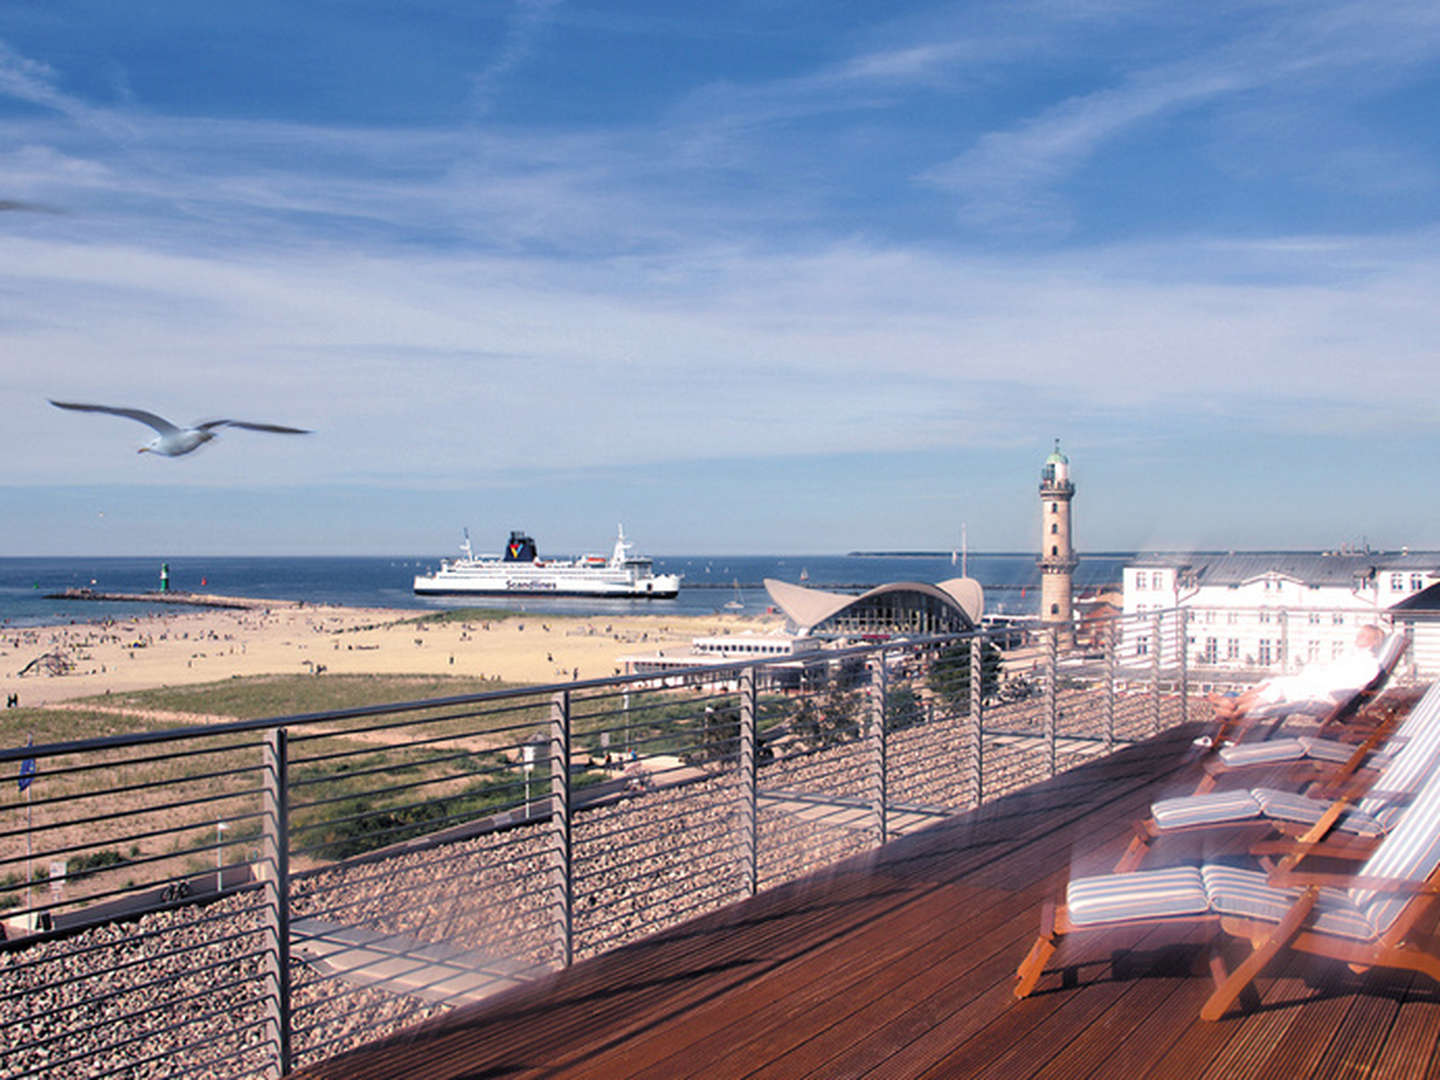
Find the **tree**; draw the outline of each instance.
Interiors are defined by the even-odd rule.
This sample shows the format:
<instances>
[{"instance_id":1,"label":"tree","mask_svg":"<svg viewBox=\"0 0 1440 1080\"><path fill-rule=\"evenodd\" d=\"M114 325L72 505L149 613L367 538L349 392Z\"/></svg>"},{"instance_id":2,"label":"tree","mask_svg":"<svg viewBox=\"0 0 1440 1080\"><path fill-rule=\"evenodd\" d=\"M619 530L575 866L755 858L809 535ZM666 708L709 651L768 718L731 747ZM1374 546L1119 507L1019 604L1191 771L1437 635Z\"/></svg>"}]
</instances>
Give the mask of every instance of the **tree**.
<instances>
[{"instance_id":1,"label":"tree","mask_svg":"<svg viewBox=\"0 0 1440 1080\"><path fill-rule=\"evenodd\" d=\"M848 688L853 679L841 678L830 683L826 690L818 694L801 696L798 700L791 718L791 730L811 748L825 748L856 739L862 734L864 701L861 693Z\"/></svg>"},{"instance_id":2,"label":"tree","mask_svg":"<svg viewBox=\"0 0 1440 1080\"><path fill-rule=\"evenodd\" d=\"M952 711L958 713L970 712L971 646L968 640L941 649L934 659L927 674L927 687ZM981 645L982 702L993 701L999 686L1002 663L1001 651L992 643L984 640Z\"/></svg>"},{"instance_id":3,"label":"tree","mask_svg":"<svg viewBox=\"0 0 1440 1080\"><path fill-rule=\"evenodd\" d=\"M740 711L737 705L727 704L718 706L707 705L703 714L699 745L682 752L680 756L689 764L698 765L710 762L730 761L739 757Z\"/></svg>"},{"instance_id":4,"label":"tree","mask_svg":"<svg viewBox=\"0 0 1440 1080\"><path fill-rule=\"evenodd\" d=\"M885 701L885 730L892 733L905 730L923 723L926 719L924 704L914 690L908 685L900 685L890 689Z\"/></svg>"}]
</instances>

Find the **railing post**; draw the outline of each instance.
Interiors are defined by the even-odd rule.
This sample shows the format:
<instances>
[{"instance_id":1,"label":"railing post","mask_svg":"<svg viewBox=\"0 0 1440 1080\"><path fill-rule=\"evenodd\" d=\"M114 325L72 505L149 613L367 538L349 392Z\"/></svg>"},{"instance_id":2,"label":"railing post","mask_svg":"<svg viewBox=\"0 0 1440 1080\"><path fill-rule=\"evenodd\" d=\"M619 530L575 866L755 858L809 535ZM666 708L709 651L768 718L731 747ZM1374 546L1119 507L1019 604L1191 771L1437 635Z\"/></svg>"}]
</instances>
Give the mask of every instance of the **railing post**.
<instances>
[{"instance_id":1,"label":"railing post","mask_svg":"<svg viewBox=\"0 0 1440 1080\"><path fill-rule=\"evenodd\" d=\"M758 710L756 669L752 664L740 672L739 775L739 851L742 892L751 897L758 892L758 771L757 714Z\"/></svg>"},{"instance_id":2,"label":"railing post","mask_svg":"<svg viewBox=\"0 0 1440 1080\"><path fill-rule=\"evenodd\" d=\"M1050 627L1047 636L1047 670L1044 718L1044 736L1046 760L1046 776L1053 778L1057 771L1057 754L1056 743L1058 723L1058 659L1060 628L1058 625Z\"/></svg>"},{"instance_id":3,"label":"railing post","mask_svg":"<svg viewBox=\"0 0 1440 1080\"><path fill-rule=\"evenodd\" d=\"M1189 643L1188 632L1189 610L1180 607L1177 611L1177 637L1179 645L1179 667L1178 680L1179 702L1179 715L1178 722L1182 725L1188 722L1188 647Z\"/></svg>"},{"instance_id":4,"label":"railing post","mask_svg":"<svg viewBox=\"0 0 1440 1080\"><path fill-rule=\"evenodd\" d=\"M1116 716L1116 673L1120 634L1120 618L1114 618L1109 622L1105 640L1104 660L1105 665L1104 726L1104 742L1106 753L1112 752L1115 740Z\"/></svg>"},{"instance_id":5,"label":"railing post","mask_svg":"<svg viewBox=\"0 0 1440 1080\"><path fill-rule=\"evenodd\" d=\"M550 745L550 797L548 870L551 897L552 929L561 967L569 967L573 958L573 868L571 844L570 725L571 715L571 696L567 689L553 695L551 702Z\"/></svg>"},{"instance_id":6,"label":"railing post","mask_svg":"<svg viewBox=\"0 0 1440 1080\"><path fill-rule=\"evenodd\" d=\"M1157 610L1152 617L1151 650L1151 663L1152 735L1158 734L1161 729L1161 720L1162 706L1160 686L1160 677L1163 646L1163 611Z\"/></svg>"},{"instance_id":7,"label":"railing post","mask_svg":"<svg viewBox=\"0 0 1440 1080\"><path fill-rule=\"evenodd\" d=\"M983 725L983 675L984 641L980 634L976 633L971 637L969 655L970 672L967 725L972 735L970 746L970 756L974 797L974 806L979 807L983 801L983 768L984 762Z\"/></svg>"},{"instance_id":8,"label":"railing post","mask_svg":"<svg viewBox=\"0 0 1440 1080\"><path fill-rule=\"evenodd\" d=\"M883 646L877 655L875 674L870 683L870 696L868 744L871 785L870 804L879 844L884 845L888 839L887 800L887 734L885 730L885 710L888 679Z\"/></svg>"},{"instance_id":9,"label":"railing post","mask_svg":"<svg viewBox=\"0 0 1440 1080\"><path fill-rule=\"evenodd\" d=\"M266 1004L268 1037L275 1049L275 1076L285 1075L292 1071L290 973L288 753L287 734L284 728L273 728L266 732L262 754L262 830L260 875L265 882L265 929L267 941L265 956Z\"/></svg>"}]
</instances>

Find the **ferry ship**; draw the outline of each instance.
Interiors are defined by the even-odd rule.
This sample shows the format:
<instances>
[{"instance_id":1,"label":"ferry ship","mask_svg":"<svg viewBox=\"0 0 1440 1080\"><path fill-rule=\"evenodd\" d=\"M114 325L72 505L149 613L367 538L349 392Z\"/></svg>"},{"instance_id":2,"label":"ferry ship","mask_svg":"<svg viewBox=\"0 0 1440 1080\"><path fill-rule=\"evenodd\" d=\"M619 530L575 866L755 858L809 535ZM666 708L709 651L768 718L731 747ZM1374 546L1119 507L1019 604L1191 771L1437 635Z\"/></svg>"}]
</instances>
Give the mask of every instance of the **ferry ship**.
<instances>
[{"instance_id":1,"label":"ferry ship","mask_svg":"<svg viewBox=\"0 0 1440 1080\"><path fill-rule=\"evenodd\" d=\"M533 539L521 531L512 531L502 555L473 554L467 529L461 547L462 557L444 560L434 573L415 576L413 588L416 595L543 595L636 598L675 598L679 591L680 574L655 574L651 558L633 555L621 527L610 556L585 555L573 560L542 560Z\"/></svg>"}]
</instances>

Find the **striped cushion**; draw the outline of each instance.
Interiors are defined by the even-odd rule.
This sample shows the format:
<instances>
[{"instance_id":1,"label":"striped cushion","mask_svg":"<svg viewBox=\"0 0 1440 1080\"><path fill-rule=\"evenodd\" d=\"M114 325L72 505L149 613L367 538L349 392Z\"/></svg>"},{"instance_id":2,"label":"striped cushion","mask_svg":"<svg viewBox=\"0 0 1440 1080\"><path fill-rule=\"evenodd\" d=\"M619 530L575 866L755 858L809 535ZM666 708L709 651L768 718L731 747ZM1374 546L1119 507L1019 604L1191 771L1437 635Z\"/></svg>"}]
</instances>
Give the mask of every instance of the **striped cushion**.
<instances>
[{"instance_id":1,"label":"striped cushion","mask_svg":"<svg viewBox=\"0 0 1440 1080\"><path fill-rule=\"evenodd\" d=\"M1241 743L1221 749L1218 753L1219 759L1228 766L1281 762L1301 759L1305 754L1305 748L1300 738L1282 738L1248 743Z\"/></svg>"},{"instance_id":2,"label":"striped cushion","mask_svg":"<svg viewBox=\"0 0 1440 1080\"><path fill-rule=\"evenodd\" d=\"M1397 794L1413 794L1429 774L1440 751L1440 681L1436 681L1409 712L1386 745L1386 750L1394 753L1384 761L1382 774L1376 780L1375 788L1377 792L1385 791ZM1380 755L1376 755L1371 764L1377 764Z\"/></svg>"},{"instance_id":3,"label":"striped cushion","mask_svg":"<svg viewBox=\"0 0 1440 1080\"><path fill-rule=\"evenodd\" d=\"M1433 771L1412 803L1358 873L1362 877L1389 878L1417 882L1427 879L1440 867L1440 768ZM1382 893L1372 889L1352 889L1352 901L1366 913L1377 935L1387 930L1411 898L1401 893Z\"/></svg>"},{"instance_id":4,"label":"striped cushion","mask_svg":"<svg viewBox=\"0 0 1440 1080\"><path fill-rule=\"evenodd\" d=\"M1078 926L1135 919L1148 919L1166 916L1205 913L1209 907L1199 870L1193 867L1170 868L1073 879L1067 888L1067 907L1070 921Z\"/></svg>"},{"instance_id":5,"label":"striped cushion","mask_svg":"<svg viewBox=\"0 0 1440 1080\"><path fill-rule=\"evenodd\" d=\"M1377 662L1382 671L1387 673L1395 667L1403 655L1407 642L1407 636L1404 630L1395 630L1384 639L1377 653Z\"/></svg>"},{"instance_id":6,"label":"striped cushion","mask_svg":"<svg viewBox=\"0 0 1440 1080\"><path fill-rule=\"evenodd\" d=\"M1283 919L1303 890L1296 888L1277 888L1268 884L1266 872L1222 865L1206 864L1201 870L1205 891L1214 910L1223 914L1277 923ZM1323 887L1307 925L1320 931L1363 940L1373 937L1371 925L1363 912L1357 908L1345 890Z\"/></svg>"},{"instance_id":7,"label":"striped cushion","mask_svg":"<svg viewBox=\"0 0 1440 1080\"><path fill-rule=\"evenodd\" d=\"M1297 740L1303 748L1304 756L1311 759L1342 764L1348 762L1358 748L1357 744L1336 740L1306 736L1299 736Z\"/></svg>"},{"instance_id":8,"label":"striped cushion","mask_svg":"<svg viewBox=\"0 0 1440 1080\"><path fill-rule=\"evenodd\" d=\"M1331 804L1328 800L1314 799L1300 794L1269 788L1255 788L1251 793L1265 817L1277 820L1295 822L1309 825L1318 822ZM1369 813L1353 807L1343 812L1334 824L1336 828L1364 836L1377 836L1385 834L1386 826Z\"/></svg>"},{"instance_id":9,"label":"striped cushion","mask_svg":"<svg viewBox=\"0 0 1440 1080\"><path fill-rule=\"evenodd\" d=\"M1247 790L1215 791L1200 794L1159 800L1152 804L1151 813L1156 825L1162 829L1173 829L1187 826L1215 824L1254 818L1260 815L1261 807Z\"/></svg>"}]
</instances>

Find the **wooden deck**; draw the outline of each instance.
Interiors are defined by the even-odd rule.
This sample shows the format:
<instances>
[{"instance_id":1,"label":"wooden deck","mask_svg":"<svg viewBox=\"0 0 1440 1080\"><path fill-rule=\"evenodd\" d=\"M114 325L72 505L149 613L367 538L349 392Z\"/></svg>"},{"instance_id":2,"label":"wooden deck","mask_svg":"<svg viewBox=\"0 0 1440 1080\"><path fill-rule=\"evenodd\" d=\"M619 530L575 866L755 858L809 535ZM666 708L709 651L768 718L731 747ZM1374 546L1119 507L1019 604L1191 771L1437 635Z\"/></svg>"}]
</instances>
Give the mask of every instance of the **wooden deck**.
<instances>
[{"instance_id":1,"label":"wooden deck","mask_svg":"<svg viewBox=\"0 0 1440 1080\"><path fill-rule=\"evenodd\" d=\"M1192 730L1182 730L895 841L871 854L303 1071L306 1080L491 1077L958 1077L1037 1078L1440 1077L1440 988L1422 977L1380 972L1358 977L1339 965L1299 957L1280 961L1257 982L1258 993L1219 1023L1199 1021L1198 1010L1211 989L1200 941L1193 931L1080 937L1066 943L1055 959L1073 972L1048 971L1034 996L1017 1003L1011 995L1014 971L1037 931L1040 903L1075 873L1103 872L1118 858L1132 822L1153 798L1193 785Z\"/></svg>"}]
</instances>

